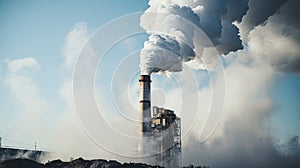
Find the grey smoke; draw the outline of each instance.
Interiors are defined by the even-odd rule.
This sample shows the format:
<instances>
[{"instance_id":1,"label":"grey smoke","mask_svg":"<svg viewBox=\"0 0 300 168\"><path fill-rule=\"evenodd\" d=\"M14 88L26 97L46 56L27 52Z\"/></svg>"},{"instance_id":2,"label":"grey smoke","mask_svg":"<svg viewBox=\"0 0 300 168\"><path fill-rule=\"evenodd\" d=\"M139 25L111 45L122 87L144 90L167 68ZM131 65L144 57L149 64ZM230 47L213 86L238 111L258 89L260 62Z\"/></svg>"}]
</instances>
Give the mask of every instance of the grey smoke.
<instances>
[{"instance_id":1,"label":"grey smoke","mask_svg":"<svg viewBox=\"0 0 300 168\"><path fill-rule=\"evenodd\" d=\"M217 50L222 53L224 54L228 54L228 53L233 51L233 52L243 48L242 41L240 38L239 33L239 29L234 25L228 21L222 21L222 28L223 26L222 32L222 36L220 39L220 44L216 46Z\"/></svg>"},{"instance_id":2,"label":"grey smoke","mask_svg":"<svg viewBox=\"0 0 300 168\"><path fill-rule=\"evenodd\" d=\"M267 19L274 14L279 10L281 6L287 2L287 0L250 0L249 3L249 9L244 17L243 16L242 23L243 29L242 34L243 38L244 36L246 37L250 31L254 29L257 26L266 22Z\"/></svg>"},{"instance_id":3,"label":"grey smoke","mask_svg":"<svg viewBox=\"0 0 300 168\"><path fill-rule=\"evenodd\" d=\"M250 51L257 57L263 58L263 60L270 63L276 70L284 72L299 73L300 71L300 20L298 16L300 15L300 11L297 9L300 4L300 2L296 0L289 0L273 15L269 17L269 18L265 25L258 26L251 32L248 37L248 45L256 48Z\"/></svg>"},{"instance_id":4,"label":"grey smoke","mask_svg":"<svg viewBox=\"0 0 300 168\"><path fill-rule=\"evenodd\" d=\"M248 0L227 0L227 10L225 16L224 14L225 19L231 22L238 21L236 22L241 22L244 15L245 15L249 8L248 4Z\"/></svg>"},{"instance_id":5,"label":"grey smoke","mask_svg":"<svg viewBox=\"0 0 300 168\"><path fill-rule=\"evenodd\" d=\"M242 8L237 17L233 17L233 12L229 12L229 8L233 10L234 2L230 1L227 5L227 1L211 0L202 0L194 1L190 0L186 1L170 0L163 0L161 1L149 0L149 7L141 17L141 21L140 25L145 29L147 33L151 35L141 51L141 57L140 66L142 74L149 74L153 72L178 72L182 71L182 63L197 59L200 64L206 64L207 62L202 59L209 57L203 52L208 46L204 45L197 53L195 47L201 45L195 42L194 38L196 38L194 32L196 28L203 31L216 49L219 55L225 55L229 53L243 48L238 29L233 23L233 21L237 20L239 21L245 12L246 7ZM153 43L153 36L159 37L170 38L176 40L180 47L177 51L173 51L174 55L171 57L169 52L162 52L162 50L170 51L168 44L172 45L175 43L166 43L165 45ZM183 20L186 20L193 24L193 26L183 23ZM208 66L199 65L197 68L210 67ZM244 7L246 3L237 3ZM167 64L170 66L168 66L160 66ZM173 62L174 66L169 65ZM181 53L178 56L177 53Z\"/></svg>"},{"instance_id":6,"label":"grey smoke","mask_svg":"<svg viewBox=\"0 0 300 168\"><path fill-rule=\"evenodd\" d=\"M251 40L251 32L256 30L254 29L260 26L263 27L269 23L274 25L274 27L278 24L280 30L277 32L286 37L291 38L299 43L299 10L296 9L299 5L299 1L293 0L205 0L189 0L185 1L175 0L164 0L160 1L150 0L149 3L150 7L145 12L141 19L141 26L150 34L155 34L158 36L165 33L157 33L160 32L169 32L169 35L177 41L180 47L180 54L177 59L170 62L176 62L176 66L167 66L173 69L167 69L154 64L156 62L167 63L163 58L169 58L169 57L156 54L147 54L151 49L147 47L147 51L142 51L141 56L141 63L140 67L142 73L151 73L151 69L155 69L155 72L162 71L179 72L183 69L178 60L182 60L181 64L196 59L200 65L207 63L202 59L208 56L203 52L207 46L203 46L199 51L195 53L195 44L193 40L194 36L192 32L192 28L188 26L183 26L179 24L181 18L186 19L194 24L204 32L215 47L219 55L226 55L244 48L243 43L246 44ZM290 72L299 72L300 59L296 56L291 59L287 59L280 55L280 58L272 59L272 64L279 70ZM157 20L160 20L159 16L150 18L152 12L163 13L167 15L166 19L163 19L159 26L153 27L149 25L154 25ZM162 45L155 47L153 44L153 48L163 50ZM208 66L199 65L198 69ZM298 55L295 52L288 55ZM150 65L154 67L148 67L144 65ZM154 33L152 30L159 31ZM150 55L153 57L149 60ZM176 58L174 55L172 58ZM154 62L149 62L150 60Z\"/></svg>"},{"instance_id":7,"label":"grey smoke","mask_svg":"<svg viewBox=\"0 0 300 168\"><path fill-rule=\"evenodd\" d=\"M292 41L294 45L294 49L288 53L280 55L277 56L281 58L281 62L275 61L273 63L275 67L279 70L286 72L291 72L300 73L300 16L300 12L299 8L300 4L300 1L296 0L289 0L277 13L277 14L273 16L270 21L272 24L280 29L278 33ZM289 49L285 47L284 51L285 50L289 51Z\"/></svg>"},{"instance_id":8,"label":"grey smoke","mask_svg":"<svg viewBox=\"0 0 300 168\"><path fill-rule=\"evenodd\" d=\"M276 137L273 133L272 127L268 122L275 109L272 99L268 94L275 76L279 72L285 72L300 73L300 10L298 9L300 5L300 1L296 0L229 0L225 1L194 0L196 1L166 0L159 1L149 0L150 7L144 15L149 11L156 12L161 12L161 9L176 5L180 7L185 6L191 9L199 18L199 22L198 27L205 32L220 55L224 55L229 54L229 60L227 60L226 75L227 84L226 95L227 104L222 121L216 132L206 143L202 144L198 143L197 139L192 137L187 137L183 151L185 164L204 164L213 167L243 167L247 168L258 167L300 167L300 153L299 140L298 136L294 136L283 145L278 143ZM146 59L155 62L163 63L164 56L154 54L150 55L141 54L141 66ZM162 48L161 45L155 48L153 44L153 48L173 52L174 58L178 57L176 64L180 65L185 62L182 56L174 53L181 53ZM153 23L151 19L145 20L142 15L141 22L141 26L150 34L152 34L151 27L144 25L147 20L149 25ZM206 56L204 51L187 58L194 60L201 59ZM156 71L169 71L174 72L174 69L161 69L156 66ZM169 33L169 37L178 40L176 34ZM161 22L160 28L166 30L163 25L169 22ZM244 50L230 55L229 53L245 48ZM140 66L142 71L150 67ZM203 98L201 100L203 104L209 103ZM193 109L185 108L186 112ZM152 48L146 48L149 53ZM156 64L147 64L154 67ZM177 68L175 72L182 71ZM193 43L193 48L198 45ZM244 81L252 81L250 84ZM159 30L158 26L155 30ZM204 45L203 50L206 49ZM205 62L198 62L205 64Z\"/></svg>"},{"instance_id":9,"label":"grey smoke","mask_svg":"<svg viewBox=\"0 0 300 168\"><path fill-rule=\"evenodd\" d=\"M189 143L194 144L187 146L184 150L185 153L195 151L203 151L201 152L195 152L186 154L185 160L185 164L192 163L200 165L208 165L211 167L230 168L234 167L253 168L280 168L284 167L288 168L299 167L300 163L299 140L295 137L293 137L286 142L284 148L287 149L286 154L281 151L271 144L272 139L257 137L249 135L247 136L241 132L232 132L230 131L228 135L221 139L215 139L212 143L215 147L211 148L204 144L199 144L195 138L189 136ZM226 143L230 141L231 139L233 143ZM299 150L295 152L295 148ZM240 134L240 137L235 135Z\"/></svg>"}]
</instances>

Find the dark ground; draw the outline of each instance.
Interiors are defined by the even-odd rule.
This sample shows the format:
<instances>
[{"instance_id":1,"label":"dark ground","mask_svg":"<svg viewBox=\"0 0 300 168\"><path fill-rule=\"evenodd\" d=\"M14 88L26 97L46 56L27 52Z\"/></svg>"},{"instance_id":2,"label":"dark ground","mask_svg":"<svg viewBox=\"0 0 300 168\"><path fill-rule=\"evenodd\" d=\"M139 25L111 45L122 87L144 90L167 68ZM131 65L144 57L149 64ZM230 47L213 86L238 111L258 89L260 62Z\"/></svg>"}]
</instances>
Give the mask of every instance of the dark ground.
<instances>
[{"instance_id":1,"label":"dark ground","mask_svg":"<svg viewBox=\"0 0 300 168\"><path fill-rule=\"evenodd\" d=\"M22 159L18 158L20 159L16 159L6 160L0 163L0 168L162 168L158 166L152 166L140 163L124 163L122 164L118 162L113 160L109 161L100 159L92 160L85 160L81 158L68 162L64 162L60 160L55 160L47 162L49 163L42 164L32 160L28 159ZM209 168L207 167L197 166L189 165L191 166L183 167L184 168Z\"/></svg>"},{"instance_id":2,"label":"dark ground","mask_svg":"<svg viewBox=\"0 0 300 168\"><path fill-rule=\"evenodd\" d=\"M85 160L81 158L68 162L64 162L60 160L57 160L51 161L45 164L41 164L35 161L27 159L17 159L7 160L0 163L0 168L161 168L158 166L152 166L140 163L124 163L122 164L116 161L110 161L98 159L96 160Z\"/></svg>"}]
</instances>

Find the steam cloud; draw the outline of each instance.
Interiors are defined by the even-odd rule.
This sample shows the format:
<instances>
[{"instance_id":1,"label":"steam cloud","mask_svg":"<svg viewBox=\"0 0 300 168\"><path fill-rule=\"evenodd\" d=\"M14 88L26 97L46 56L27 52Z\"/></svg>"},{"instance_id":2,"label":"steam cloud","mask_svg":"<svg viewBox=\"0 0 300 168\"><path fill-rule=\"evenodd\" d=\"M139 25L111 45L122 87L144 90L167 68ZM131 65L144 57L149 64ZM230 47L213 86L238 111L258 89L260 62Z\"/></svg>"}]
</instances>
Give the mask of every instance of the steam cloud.
<instances>
[{"instance_id":1,"label":"steam cloud","mask_svg":"<svg viewBox=\"0 0 300 168\"><path fill-rule=\"evenodd\" d=\"M198 69L211 69L209 64L213 63L209 59L217 58L216 55L207 54L205 51L209 46L203 46L195 41L194 31L195 27L201 29L207 36L217 51L217 55L225 55L243 48L242 39L245 44L252 40L248 35L257 27L265 25L271 16L280 14L280 20L295 25L297 29L299 26L293 23L297 12L290 4L297 3L296 1L280 0L226 0L189 0L185 1L175 0L163 0L159 1L153 0L149 0L149 7L141 17L140 24L146 31L150 35L149 39L145 43L140 55L140 68L142 74L150 74L153 72L177 72L182 71L182 63L187 62L197 62L192 64L186 64ZM288 5L291 11L285 11L282 7ZM194 25L184 24L182 20L187 20ZM289 67L280 67L278 69L289 69ZM278 65L277 57L273 64ZM199 50L194 46L201 46ZM277 21L274 17L270 20ZM298 69L293 65L292 69ZM293 29L291 34L295 34ZM291 27L287 29L292 29L295 27ZM285 16L292 15L289 17Z\"/></svg>"},{"instance_id":2,"label":"steam cloud","mask_svg":"<svg viewBox=\"0 0 300 168\"><path fill-rule=\"evenodd\" d=\"M246 1L242 1L236 4L234 0L227 1L208 1L204 0L192 1L191 0L187 1L167 0L159 1L150 0L149 3L150 6L141 17L141 21L140 25L150 34L148 41L146 41L140 55L141 59L140 63L141 73L144 74L150 74L153 72L177 72L182 71L182 63L197 60L199 64L197 67L192 67L199 69L208 69L209 66L204 66L200 64L210 63L207 58L212 56L207 55L204 51L208 46L203 45L197 53L195 46L202 46L194 40L194 29L198 28L202 30L216 48L219 55L225 55L232 51L236 51L243 48L238 29L233 23L235 21L241 21L242 17L246 12L247 7L242 7L240 11L234 12L226 8L231 9L235 8L237 4L243 6L247 6ZM183 24L182 20L189 22L192 24Z\"/></svg>"}]
</instances>

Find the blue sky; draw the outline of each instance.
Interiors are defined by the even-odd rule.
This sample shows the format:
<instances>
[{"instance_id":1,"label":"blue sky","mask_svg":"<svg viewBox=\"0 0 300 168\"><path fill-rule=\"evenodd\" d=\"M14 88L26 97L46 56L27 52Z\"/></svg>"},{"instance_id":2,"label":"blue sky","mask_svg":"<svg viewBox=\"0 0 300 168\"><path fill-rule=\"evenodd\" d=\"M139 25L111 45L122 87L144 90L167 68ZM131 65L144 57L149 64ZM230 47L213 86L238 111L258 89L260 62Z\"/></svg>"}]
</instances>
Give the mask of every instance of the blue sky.
<instances>
[{"instance_id":1,"label":"blue sky","mask_svg":"<svg viewBox=\"0 0 300 168\"><path fill-rule=\"evenodd\" d=\"M60 92L64 85L64 83L72 78L72 68L64 68L65 56L64 49L68 34L80 23L85 23L89 35L96 31L99 27L112 20L121 16L137 12L144 12L149 6L147 0L105 0L107 1L93 0L88 2L77 0L72 1L66 0L57 1L45 0L32 0L24 1L10 0L10 1L0 1L0 82L0 136L18 141L32 142L35 138L42 141L43 146L52 148L43 138L38 136L34 138L25 138L10 130L15 130L15 122L22 118L23 104L19 102L18 95L12 91L6 80L9 73L7 66L10 61L31 57L35 59L39 65L28 72L23 72L30 78L29 87L34 84L38 89L38 94L47 101L46 106L52 106L47 110L46 119L42 121L54 126L59 120L62 115L69 107L63 96L65 94ZM296 135L300 135L300 127L299 123L300 115L299 111L300 107L299 101L300 99L300 77L298 73L278 72L274 78L269 84L271 87L266 92L274 104L274 108L270 118L270 122L274 129L276 137L281 141L285 141L290 137ZM107 53L108 57L103 63L107 62L106 66L103 70L107 72L103 79L98 75L96 79L96 84L105 91L104 95L111 97L109 90L104 90L110 87L108 82L102 82L106 80L111 81L110 74L114 71L114 67L122 57L134 51L141 49L145 40L147 40L148 35L141 34L134 37L123 40L117 44ZM157 81L163 81L160 86L169 95L172 96L169 92L172 88L176 88L173 82L173 78L161 79L165 76L154 76L153 79ZM202 93L209 87L209 79L206 71L200 70L192 70L194 73L199 74L199 84L198 88L205 90ZM138 66L139 58L136 54L136 59L132 62L132 71L138 71ZM183 83L184 79L180 78L180 74L174 75ZM229 59L233 59L236 55L231 55ZM29 94L28 99L35 96ZM234 65L234 61L227 61ZM238 62L242 62L245 60L239 59ZM139 76L135 76L136 81ZM157 83L154 88L159 86Z\"/></svg>"},{"instance_id":2,"label":"blue sky","mask_svg":"<svg viewBox=\"0 0 300 168\"><path fill-rule=\"evenodd\" d=\"M109 21L125 14L136 12L140 12L146 9L147 5L146 1L133 0L133 1L124 3L123 1L109 1L102 2L98 1L94 1L90 3L84 3L80 1L62 1L58 2L46 1L26 1L28 2L11 1L1 2L1 12L0 19L3 24L0 31L2 39L1 42L1 58L8 58L13 59L32 56L47 70L47 75L43 80L44 84L51 83L51 85L57 85L57 80L51 80L59 73L59 66L63 60L62 49L66 35L74 25L76 22L81 21L87 22L91 30L95 30L100 26ZM119 7L115 5L119 3Z\"/></svg>"},{"instance_id":3,"label":"blue sky","mask_svg":"<svg viewBox=\"0 0 300 168\"><path fill-rule=\"evenodd\" d=\"M69 74L62 67L64 60L64 55L63 50L65 39L69 32L78 21L86 22L90 33L94 31L99 27L111 20L126 14L144 11L148 5L146 1L134 0L125 2L120 0L114 1L91 1L87 4L82 1L34 1L1 1L0 10L0 18L2 25L0 31L1 40L0 41L0 46L1 69L0 73L1 79L1 93L1 124L7 124L17 116L20 110L15 102L15 98L3 81L6 73L7 60L21 59L28 57L33 57L40 65L39 72L33 75L33 79L39 87L43 96L53 103L55 107L53 113L59 113L63 111L64 103L59 96L58 91L61 83L65 78L64 74ZM3 129L0 133L6 133L10 130ZM8 128L11 126L5 126L1 128Z\"/></svg>"},{"instance_id":4,"label":"blue sky","mask_svg":"<svg viewBox=\"0 0 300 168\"><path fill-rule=\"evenodd\" d=\"M300 79L299 75L295 74L282 74L277 77L276 78L274 82L274 87L271 94L274 100L278 105L276 111L277 111L272 118L272 121L274 125L278 128L278 132L281 136L279 137L286 138L286 136L299 135L300 131L298 121L300 117L299 111L300 107L299 101L300 97L299 92L300 94L300 88L299 90L300 83Z\"/></svg>"},{"instance_id":5,"label":"blue sky","mask_svg":"<svg viewBox=\"0 0 300 168\"><path fill-rule=\"evenodd\" d=\"M106 2L94 1L90 3L85 3L78 1L71 2L67 1L54 2L50 1L29 1L25 2L11 1L2 2L0 19L3 23L0 32L2 38L0 51L1 59L15 59L27 57L34 57L42 66L41 72L38 76L38 84L44 86L43 91L46 96L54 100L58 98L54 91L58 88L61 81L58 77L61 73L61 65L64 59L63 52L62 50L66 36L75 23L80 21L84 21L88 23L91 32L110 20L128 13L139 12L143 11L147 6L146 1L133 1L130 3L125 3L122 1L112 1ZM120 4L120 6L116 8L115 4Z\"/></svg>"}]
</instances>

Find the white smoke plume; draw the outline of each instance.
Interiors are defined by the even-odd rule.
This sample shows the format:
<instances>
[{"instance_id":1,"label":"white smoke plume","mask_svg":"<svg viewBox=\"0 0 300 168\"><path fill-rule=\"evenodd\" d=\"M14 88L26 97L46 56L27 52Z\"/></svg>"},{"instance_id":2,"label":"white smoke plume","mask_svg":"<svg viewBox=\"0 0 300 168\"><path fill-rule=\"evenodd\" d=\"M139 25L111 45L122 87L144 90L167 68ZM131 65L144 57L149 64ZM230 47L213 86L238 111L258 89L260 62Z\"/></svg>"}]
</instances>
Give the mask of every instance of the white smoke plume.
<instances>
[{"instance_id":1,"label":"white smoke plume","mask_svg":"<svg viewBox=\"0 0 300 168\"><path fill-rule=\"evenodd\" d=\"M277 105L269 94L275 77L279 72L300 73L300 32L299 9L300 1L296 0L191 0L184 1L180 0L165 0L159 1L149 0L150 7L141 18L141 25L151 36L155 30L157 35L166 35L157 32L168 32L167 35L181 43L177 35L170 30L177 29L178 24L171 29L170 25L174 25L174 22L155 17L146 17L151 12L164 12L175 6L189 8L200 19L196 22L180 12L176 14L169 12L169 18L175 18L184 17L202 29L217 50L219 55L230 53L225 59L226 63L225 71L226 75L226 99L223 117L212 137L205 144L200 144L196 138L186 138L183 143L183 155L184 165L191 164L204 164L215 167L299 167L300 154L299 141L298 135L293 136L287 143L281 144L274 133L275 127L268 122L276 110ZM164 44L160 44L147 49L147 53L142 51L140 67L142 73L147 72L167 71L174 72L173 66L170 70L155 64L165 62L170 63L168 59L174 58L180 49L172 52L163 48ZM194 41L193 36L186 36L192 43L191 47L195 53L194 57L190 54L186 63L193 66L201 61L196 61L212 56L205 45L201 53L194 49L199 46ZM204 111L208 103L207 89L199 89L201 111ZM187 120L190 115L189 111L194 109L191 103L183 108L182 119ZM158 48L174 55L170 57L154 54L144 55L150 52L154 53ZM183 55L177 55L182 62L176 62L177 72L182 70ZM185 75L184 69L181 76L188 82L189 76ZM188 94L182 99L191 101ZM193 134L197 135L199 129L194 129ZM242 48L244 44L243 51L232 53ZM180 29L181 33L189 30ZM197 64L196 68L202 65Z\"/></svg>"},{"instance_id":2,"label":"white smoke plume","mask_svg":"<svg viewBox=\"0 0 300 168\"><path fill-rule=\"evenodd\" d=\"M233 12L227 14L227 5L231 5L235 5L234 1L228 1L228 4L224 1L210 1L202 0L194 1L190 0L186 1L172 0L166 0L160 1L150 0L149 3L150 6L141 17L140 25L150 34L148 41L146 41L140 55L141 60L140 62L141 74L150 74L153 72L177 72L182 71L182 63L191 61L192 60L198 60L199 65L193 68L202 69L208 69L212 66L204 66L200 64L209 64L212 62L206 60L205 49L210 47L216 47L218 55L225 55L232 51L236 51L243 48L238 29L233 23L235 21L240 21L242 17L245 13L246 7L242 8L238 13L238 16L233 16ZM195 38L195 29L199 29L203 31L211 43L211 46L204 44L200 44ZM246 3L237 3L244 7ZM197 50L195 46L202 46Z\"/></svg>"}]
</instances>

